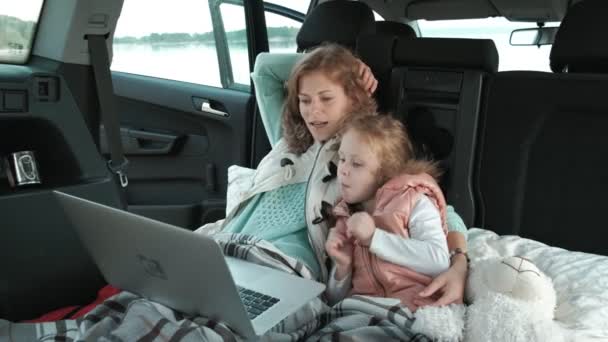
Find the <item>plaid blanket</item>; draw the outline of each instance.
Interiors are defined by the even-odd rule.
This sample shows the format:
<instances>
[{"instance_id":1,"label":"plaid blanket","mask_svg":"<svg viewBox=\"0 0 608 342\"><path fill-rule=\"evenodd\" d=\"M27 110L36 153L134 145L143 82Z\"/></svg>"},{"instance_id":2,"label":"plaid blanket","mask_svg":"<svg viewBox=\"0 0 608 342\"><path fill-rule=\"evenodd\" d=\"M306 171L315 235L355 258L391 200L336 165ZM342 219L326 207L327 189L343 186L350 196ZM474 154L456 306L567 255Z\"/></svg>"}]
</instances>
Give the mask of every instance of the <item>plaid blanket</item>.
<instances>
[{"instance_id":1,"label":"plaid blanket","mask_svg":"<svg viewBox=\"0 0 608 342\"><path fill-rule=\"evenodd\" d=\"M14 323L0 319L0 341L190 341L239 341L243 339L236 334L225 324L202 317L188 316L157 303L152 302L131 293L124 291L110 298L80 319L59 321L48 323ZM319 297L313 300L298 311L284 320L265 335L262 340L273 341L431 341L426 336L410 332L414 319L412 313L395 299L354 296L344 300L330 309ZM310 279L313 275L304 264L283 254L271 244L253 237L236 234L219 234L215 237L223 248L225 254L279 269Z\"/></svg>"}]
</instances>

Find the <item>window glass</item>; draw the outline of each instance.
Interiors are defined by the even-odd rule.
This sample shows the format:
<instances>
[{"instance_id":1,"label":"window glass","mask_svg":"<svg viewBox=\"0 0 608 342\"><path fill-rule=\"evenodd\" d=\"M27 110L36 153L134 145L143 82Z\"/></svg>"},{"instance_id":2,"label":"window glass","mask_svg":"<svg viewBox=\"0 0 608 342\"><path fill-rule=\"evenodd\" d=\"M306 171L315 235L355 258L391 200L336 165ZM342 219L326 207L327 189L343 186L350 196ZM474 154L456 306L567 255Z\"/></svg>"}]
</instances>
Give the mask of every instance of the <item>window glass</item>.
<instances>
[{"instance_id":1,"label":"window glass","mask_svg":"<svg viewBox=\"0 0 608 342\"><path fill-rule=\"evenodd\" d=\"M245 26L244 7L225 4L216 5L220 1L215 1L210 5L209 0L173 0L169 1L125 0L114 36L112 70L167 79L194 83L218 87L231 87L235 82L249 84L249 73Z\"/></svg>"},{"instance_id":2,"label":"window glass","mask_svg":"<svg viewBox=\"0 0 608 342\"><path fill-rule=\"evenodd\" d=\"M265 3L269 3L279 5L283 7L297 11L301 13L305 14L309 11L308 10L310 4L310 0L291 0L287 1L283 0L266 0Z\"/></svg>"},{"instance_id":3,"label":"window glass","mask_svg":"<svg viewBox=\"0 0 608 342\"><path fill-rule=\"evenodd\" d=\"M29 57L32 47L37 24L43 4L43 0L2 0L0 3L0 63L5 63L24 64Z\"/></svg>"},{"instance_id":4,"label":"window glass","mask_svg":"<svg viewBox=\"0 0 608 342\"><path fill-rule=\"evenodd\" d=\"M265 13L269 45L269 51L279 53L289 53L297 51L296 37L303 23L281 15L267 11ZM282 1L264 1L267 3L272 3L298 11L302 13L306 13L309 5L309 1L292 1L288 2ZM384 20L378 13L374 11L375 20Z\"/></svg>"},{"instance_id":5,"label":"window glass","mask_svg":"<svg viewBox=\"0 0 608 342\"><path fill-rule=\"evenodd\" d=\"M291 53L297 51L296 35L301 27L302 23L284 16L266 11L265 16L268 37L269 49L270 52L283 53Z\"/></svg>"},{"instance_id":6,"label":"window glass","mask_svg":"<svg viewBox=\"0 0 608 342\"><path fill-rule=\"evenodd\" d=\"M511 33L514 29L535 27L535 23L511 22L502 17L500 18L474 19L464 20L451 20L433 21L419 20L418 23L422 37L476 38L483 38L492 39L496 45L499 55L499 71L516 70L527 70L550 71L549 60L551 45L545 45L540 47L534 46L512 46L509 42ZM545 26L559 26L559 22L550 22Z\"/></svg>"}]
</instances>

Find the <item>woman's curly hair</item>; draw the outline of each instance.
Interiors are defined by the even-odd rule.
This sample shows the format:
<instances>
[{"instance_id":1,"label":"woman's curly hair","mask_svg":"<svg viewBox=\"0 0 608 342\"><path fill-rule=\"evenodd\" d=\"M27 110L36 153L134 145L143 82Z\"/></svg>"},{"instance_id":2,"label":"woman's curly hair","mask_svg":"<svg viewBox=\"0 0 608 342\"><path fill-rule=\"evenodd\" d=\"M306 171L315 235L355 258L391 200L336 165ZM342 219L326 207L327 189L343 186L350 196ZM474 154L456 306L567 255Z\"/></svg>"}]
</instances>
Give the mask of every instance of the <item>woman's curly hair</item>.
<instances>
[{"instance_id":1,"label":"woman's curly hair","mask_svg":"<svg viewBox=\"0 0 608 342\"><path fill-rule=\"evenodd\" d=\"M306 55L294 66L287 84L287 97L283 108L282 120L283 135L291 153L303 154L314 142L313 138L300 113L298 96L300 79L304 76L316 72L322 72L332 81L343 87L345 94L349 99L350 107L343 123L347 122L356 117L375 114L377 105L374 100L362 86L358 73L361 62L347 49L336 44L324 44Z\"/></svg>"}]
</instances>

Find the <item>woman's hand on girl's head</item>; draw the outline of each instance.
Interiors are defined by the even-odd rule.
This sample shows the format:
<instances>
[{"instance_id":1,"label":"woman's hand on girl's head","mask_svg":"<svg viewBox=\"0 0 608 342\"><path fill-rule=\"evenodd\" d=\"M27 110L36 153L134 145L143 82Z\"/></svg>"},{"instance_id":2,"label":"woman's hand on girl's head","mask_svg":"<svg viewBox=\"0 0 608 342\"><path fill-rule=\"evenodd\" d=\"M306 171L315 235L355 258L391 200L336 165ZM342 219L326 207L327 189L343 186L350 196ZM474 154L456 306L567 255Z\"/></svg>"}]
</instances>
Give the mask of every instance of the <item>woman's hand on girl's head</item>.
<instances>
[{"instance_id":1,"label":"woman's hand on girl's head","mask_svg":"<svg viewBox=\"0 0 608 342\"><path fill-rule=\"evenodd\" d=\"M367 91L370 96L374 93L377 88L378 84L377 80L374 76L372 72L370 67L363 62L359 60L359 68L358 73L361 86Z\"/></svg>"},{"instance_id":2,"label":"woman's hand on girl's head","mask_svg":"<svg viewBox=\"0 0 608 342\"><path fill-rule=\"evenodd\" d=\"M453 264L450 268L435 278L423 291L418 294L422 298L414 299L414 303L419 306L429 305L440 306L448 305L454 303L461 304L463 301L465 287L467 275L467 261L465 257L456 256L453 260ZM428 299L432 297L440 297L429 304Z\"/></svg>"},{"instance_id":3,"label":"woman's hand on girl's head","mask_svg":"<svg viewBox=\"0 0 608 342\"><path fill-rule=\"evenodd\" d=\"M358 243L363 246L369 246L376 228L372 217L368 213L364 212L357 212L348 219L346 223L347 229L346 236L355 238Z\"/></svg>"}]
</instances>

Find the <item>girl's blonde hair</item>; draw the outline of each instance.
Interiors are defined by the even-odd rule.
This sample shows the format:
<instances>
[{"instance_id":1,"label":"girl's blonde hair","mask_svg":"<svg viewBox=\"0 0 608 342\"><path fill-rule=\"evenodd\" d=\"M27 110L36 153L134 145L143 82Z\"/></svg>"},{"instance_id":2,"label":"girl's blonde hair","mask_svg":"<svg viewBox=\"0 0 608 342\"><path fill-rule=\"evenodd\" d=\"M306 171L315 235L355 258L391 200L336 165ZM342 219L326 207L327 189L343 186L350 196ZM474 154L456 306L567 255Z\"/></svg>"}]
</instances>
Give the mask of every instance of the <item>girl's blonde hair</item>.
<instances>
[{"instance_id":1,"label":"girl's blonde hair","mask_svg":"<svg viewBox=\"0 0 608 342\"><path fill-rule=\"evenodd\" d=\"M295 66L287 83L287 97L283 109L282 120L283 135L291 153L302 154L313 144L314 140L299 110L299 82L302 77L315 72L322 72L332 81L341 86L349 99L350 107L344 121L346 122L356 117L374 114L376 110L376 103L362 86L358 73L360 62L348 49L335 44L324 44L306 55Z\"/></svg>"},{"instance_id":2,"label":"girl's blonde hair","mask_svg":"<svg viewBox=\"0 0 608 342\"><path fill-rule=\"evenodd\" d=\"M377 115L357 118L348 122L343 129L343 135L352 130L356 132L361 139L369 146L371 150L378 158L380 166L377 174L379 186L385 183L392 178L403 173L413 174L426 173L430 175L437 180L441 176L441 172L436 162L425 160L416 160L412 143L404 125L398 120L388 115Z\"/></svg>"}]
</instances>

